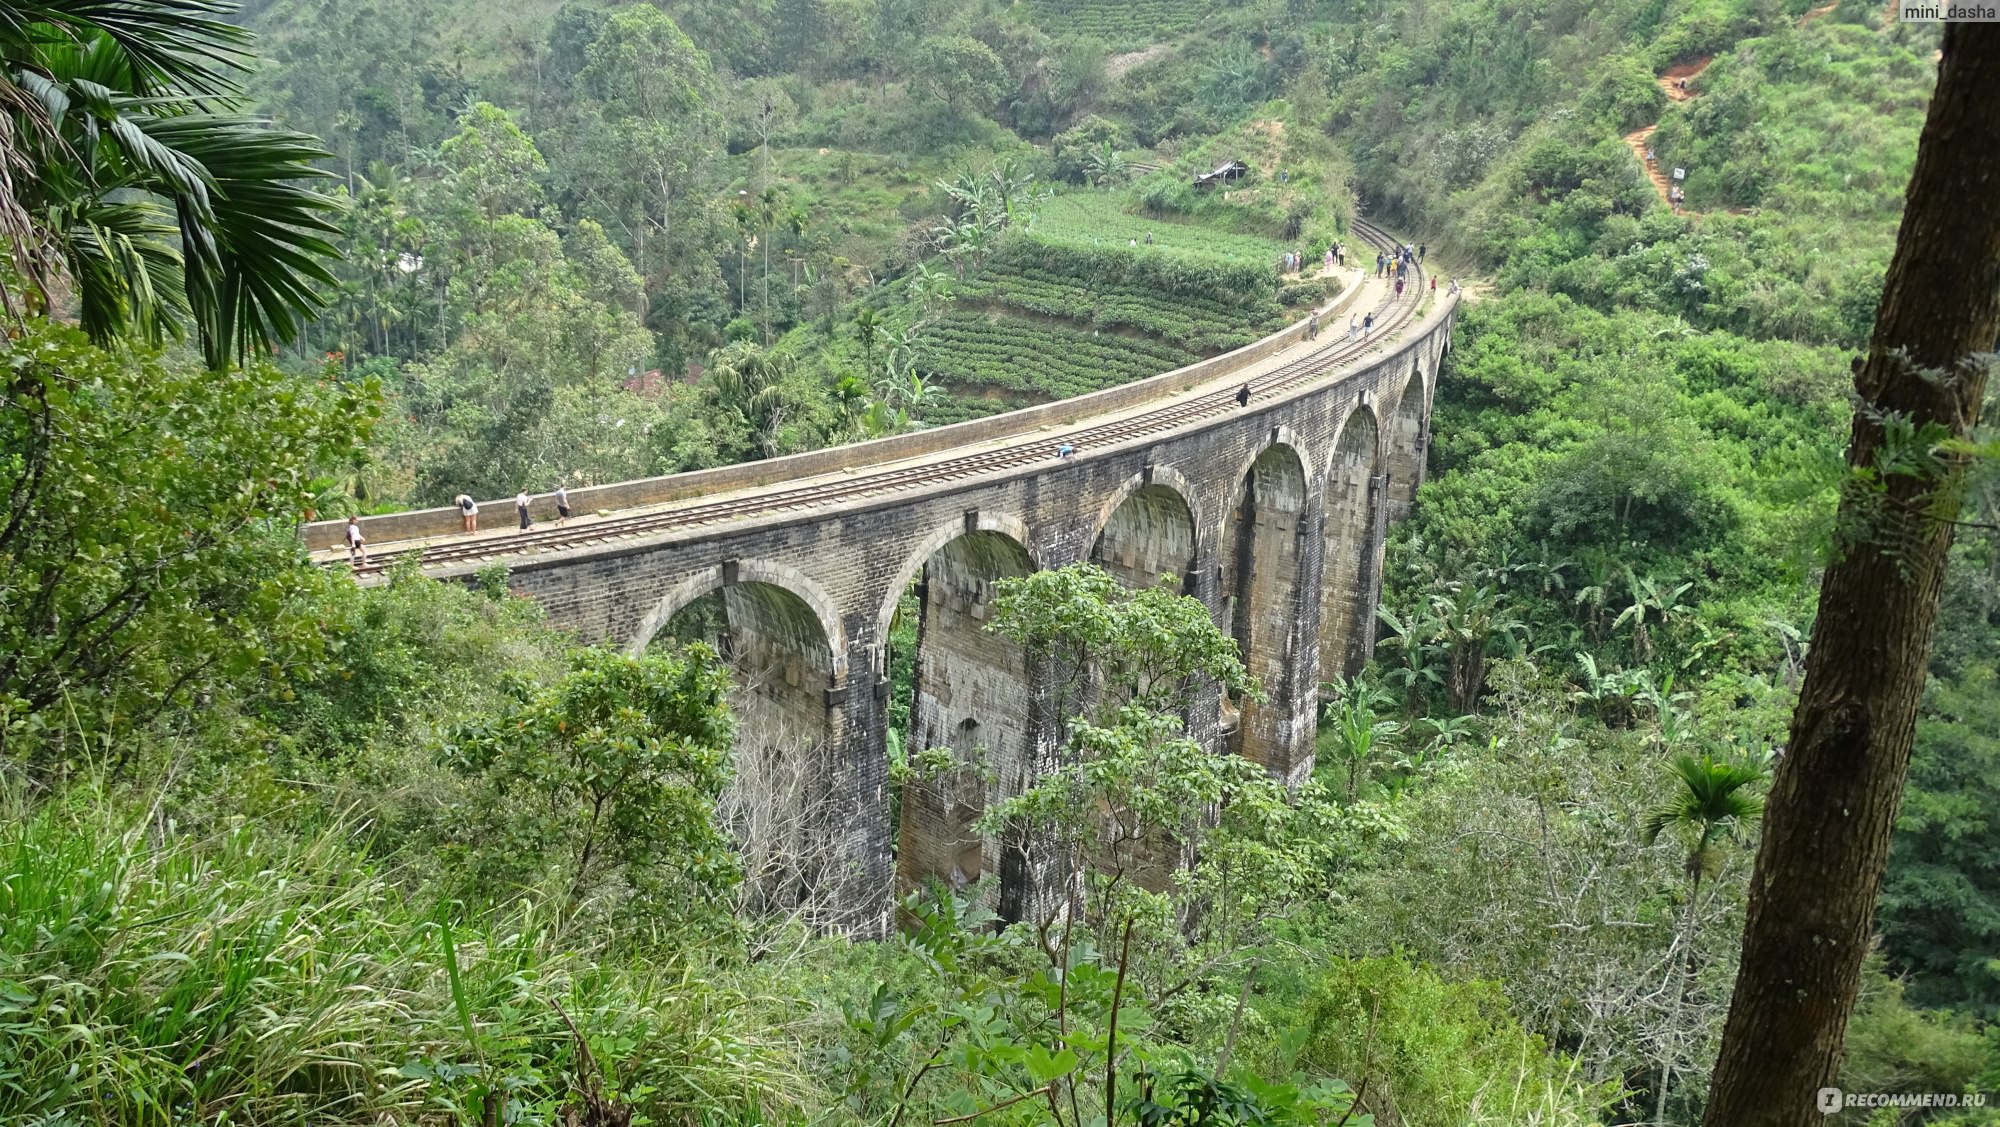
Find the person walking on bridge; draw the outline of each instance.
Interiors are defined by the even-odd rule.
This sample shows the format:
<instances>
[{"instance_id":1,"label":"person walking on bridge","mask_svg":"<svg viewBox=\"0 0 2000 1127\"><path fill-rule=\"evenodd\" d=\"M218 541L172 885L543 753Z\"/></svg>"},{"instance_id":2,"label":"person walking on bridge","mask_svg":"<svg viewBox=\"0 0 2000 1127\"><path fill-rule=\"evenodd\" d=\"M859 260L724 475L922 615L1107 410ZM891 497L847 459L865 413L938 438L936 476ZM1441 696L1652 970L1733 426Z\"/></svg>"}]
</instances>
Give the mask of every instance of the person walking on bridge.
<instances>
[{"instance_id":1,"label":"person walking on bridge","mask_svg":"<svg viewBox=\"0 0 2000 1127\"><path fill-rule=\"evenodd\" d=\"M1374 320L1373 313L1369 312L1364 317L1362 329L1362 335L1364 340L1368 339L1372 334L1372 329Z\"/></svg>"},{"instance_id":2,"label":"person walking on bridge","mask_svg":"<svg viewBox=\"0 0 2000 1127\"><path fill-rule=\"evenodd\" d=\"M1400 276L1396 279L1394 288L1395 296L1399 299L1403 295L1405 284L1405 279Z\"/></svg>"},{"instance_id":3,"label":"person walking on bridge","mask_svg":"<svg viewBox=\"0 0 2000 1127\"><path fill-rule=\"evenodd\" d=\"M1360 330L1359 328L1358 317L1351 315L1347 335L1348 340L1351 344L1358 338Z\"/></svg>"},{"instance_id":4,"label":"person walking on bridge","mask_svg":"<svg viewBox=\"0 0 2000 1127\"><path fill-rule=\"evenodd\" d=\"M1247 381L1239 390L1235 397L1240 407L1247 407L1249 401L1251 396L1251 386Z\"/></svg>"},{"instance_id":5,"label":"person walking on bridge","mask_svg":"<svg viewBox=\"0 0 2000 1127\"><path fill-rule=\"evenodd\" d=\"M454 503L460 511L464 533L473 533L477 531L478 506L474 500L469 494L461 493L455 497Z\"/></svg>"},{"instance_id":6,"label":"person walking on bridge","mask_svg":"<svg viewBox=\"0 0 2000 1127\"><path fill-rule=\"evenodd\" d=\"M532 529L532 523L529 512L530 497L524 488L517 493L515 501L519 522L519 528L524 531Z\"/></svg>"},{"instance_id":7,"label":"person walking on bridge","mask_svg":"<svg viewBox=\"0 0 2000 1127\"><path fill-rule=\"evenodd\" d=\"M350 563L357 568L367 565L367 554L365 544L365 537L356 516L350 516L344 533L350 556Z\"/></svg>"},{"instance_id":8,"label":"person walking on bridge","mask_svg":"<svg viewBox=\"0 0 2000 1127\"><path fill-rule=\"evenodd\" d=\"M1319 314L1316 309L1309 316L1305 338L1310 341L1316 340L1319 334Z\"/></svg>"},{"instance_id":9,"label":"person walking on bridge","mask_svg":"<svg viewBox=\"0 0 2000 1127\"><path fill-rule=\"evenodd\" d=\"M558 487L554 495L558 516L556 523L556 527L560 528L565 526L571 515L571 511L565 482L559 482Z\"/></svg>"}]
</instances>

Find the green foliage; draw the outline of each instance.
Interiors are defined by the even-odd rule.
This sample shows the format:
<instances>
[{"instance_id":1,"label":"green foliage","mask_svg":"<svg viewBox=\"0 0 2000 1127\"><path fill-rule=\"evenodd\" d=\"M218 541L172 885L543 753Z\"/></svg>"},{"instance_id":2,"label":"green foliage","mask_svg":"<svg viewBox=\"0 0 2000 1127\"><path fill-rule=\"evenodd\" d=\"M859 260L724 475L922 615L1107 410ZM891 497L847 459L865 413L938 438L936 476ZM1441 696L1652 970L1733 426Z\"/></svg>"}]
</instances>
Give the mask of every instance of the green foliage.
<instances>
[{"instance_id":1,"label":"green foliage","mask_svg":"<svg viewBox=\"0 0 2000 1127\"><path fill-rule=\"evenodd\" d=\"M1007 88L1008 75L1000 59L986 44L968 36L942 36L920 42L908 66L914 86L958 114L981 113L989 111Z\"/></svg>"},{"instance_id":2,"label":"green foliage","mask_svg":"<svg viewBox=\"0 0 2000 1127\"><path fill-rule=\"evenodd\" d=\"M1669 799L1647 816L1642 837L1650 845L1671 828L1694 833L1686 867L1693 879L1714 871L1721 861L1716 848L1718 836L1757 822L1763 807L1762 798L1744 792L1744 788L1764 780L1768 774L1763 763L1730 762L1707 754L1698 757L1684 752L1673 757L1669 768L1680 784Z\"/></svg>"},{"instance_id":3,"label":"green foliage","mask_svg":"<svg viewBox=\"0 0 2000 1127\"><path fill-rule=\"evenodd\" d=\"M1933 682L1918 729L1910 775L1879 910L1885 946L1896 969L1917 974L1908 991L1913 1002L1961 1008L1990 1021L2000 1014L2000 969L1993 957L2000 935L2000 836L1996 836L1994 787L2000 783L2000 681L1989 667L1974 667L1958 677Z\"/></svg>"},{"instance_id":4,"label":"green foliage","mask_svg":"<svg viewBox=\"0 0 2000 1127\"><path fill-rule=\"evenodd\" d=\"M264 364L220 375L141 353L100 351L74 330L36 319L3 346L7 372L0 422L0 471L9 505L0 516L0 738L13 765L43 770L79 766L87 750L126 758L133 749L105 742L204 692L256 693L261 683L317 661L323 646L312 601L331 580L305 565L291 530L315 502L317 469L354 454L376 412L372 388L286 375Z\"/></svg>"},{"instance_id":5,"label":"green foliage","mask_svg":"<svg viewBox=\"0 0 2000 1127\"><path fill-rule=\"evenodd\" d=\"M1269 237L1233 233L1220 227L1145 218L1122 212L1118 200L1093 193L1069 192L1039 204L1028 233L1033 237L1010 246L1011 261L1104 281L1154 285L1164 292L1246 305L1273 292L1285 245ZM1131 253L1134 241L1144 253Z\"/></svg>"},{"instance_id":6,"label":"green foliage","mask_svg":"<svg viewBox=\"0 0 2000 1127\"><path fill-rule=\"evenodd\" d=\"M727 839L714 820L714 802L727 780L729 722L723 700L728 677L705 647L632 659L599 651L578 651L567 674L544 690L525 689L512 710L461 724L442 754L446 765L481 784L460 821L442 829L467 862L467 890L500 899L510 890L559 880L567 886L566 903L572 911L588 898L608 895L636 916L702 928L726 917L725 895L740 876Z\"/></svg>"},{"instance_id":7,"label":"green foliage","mask_svg":"<svg viewBox=\"0 0 2000 1127\"><path fill-rule=\"evenodd\" d=\"M272 823L241 820L207 834L168 822L162 841L154 802L129 803L81 790L33 811L12 808L0 828L0 882L8 890L0 937L0 1043L6 1044L0 1118L10 1122L103 1122L156 1127L224 1116L262 1123L478 1122L483 1091L499 1091L503 1122L554 1127L589 1090L651 1122L677 1122L703 1115L780 1116L805 1094L791 1046L759 1017L760 1003L672 963L614 956L603 938L568 927L538 891L489 916L396 883L388 866L359 847L366 827L344 819L299 837Z\"/></svg>"},{"instance_id":8,"label":"green foliage","mask_svg":"<svg viewBox=\"0 0 2000 1127\"><path fill-rule=\"evenodd\" d=\"M845 1034L832 1059L853 1110L866 1120L977 1118L1022 1125L1077 1127L1129 1118L1142 1124L1310 1125L1341 1119L1366 1126L1374 1117L1358 1111L1356 1094L1342 1081L1299 1075L1276 1081L1229 1069L1225 1058L1211 1071L1165 1036L1151 992L1131 966L1131 922L1122 929L1116 955L1071 926L990 932L991 917L949 897L915 897L905 903L911 927L894 944L895 963L906 981L881 980L872 991L844 1003Z\"/></svg>"},{"instance_id":9,"label":"green foliage","mask_svg":"<svg viewBox=\"0 0 2000 1127\"><path fill-rule=\"evenodd\" d=\"M1497 982L1453 981L1399 956L1334 961L1300 983L1295 1031L1289 1034L1283 1060L1316 1073L1369 1077L1368 1106L1393 1108L1398 1121L1414 1127L1458 1127L1465 1124L1592 1124L1616 1094L1615 1084L1584 1084L1574 1063L1522 1028Z\"/></svg>"},{"instance_id":10,"label":"green foliage","mask_svg":"<svg viewBox=\"0 0 2000 1127\"><path fill-rule=\"evenodd\" d=\"M1093 39L1114 50L1131 50L1178 37L1202 24L1216 6L1204 0L1029 0L1029 17L1052 34Z\"/></svg>"},{"instance_id":11,"label":"green foliage","mask_svg":"<svg viewBox=\"0 0 2000 1127\"><path fill-rule=\"evenodd\" d=\"M965 396L973 389L999 389L1045 401L1078 395L1164 372L1195 361L1196 355L1172 346L1114 334L1100 335L1064 326L955 310L927 325L916 344L916 362Z\"/></svg>"},{"instance_id":12,"label":"green foliage","mask_svg":"<svg viewBox=\"0 0 2000 1127\"><path fill-rule=\"evenodd\" d=\"M1004 254L959 291L963 300L983 299L1043 316L1070 318L1099 330L1134 331L1167 341L1198 354L1215 354L1246 345L1284 326L1285 320L1276 302L1247 303L1166 294L1146 284L1051 271L1035 264L1016 263ZM1311 288L1316 295L1325 293L1316 285Z\"/></svg>"},{"instance_id":13,"label":"green foliage","mask_svg":"<svg viewBox=\"0 0 2000 1127\"><path fill-rule=\"evenodd\" d=\"M323 260L337 257L331 213L340 206L309 183L327 174L314 163L328 155L313 138L230 111L254 36L222 19L230 7L210 0L154 1L110 8L40 3L10 9L0 28L9 122L4 145L5 189L0 218L11 268L25 280L39 313L74 299L82 328L100 345L126 334L155 346L195 328L204 359L213 370L300 336L299 323L323 306L315 285L334 281Z\"/></svg>"},{"instance_id":14,"label":"green foliage","mask_svg":"<svg viewBox=\"0 0 2000 1127\"><path fill-rule=\"evenodd\" d=\"M1991 1074L1995 1052L1990 1033L1966 1015L1918 1009L1908 1001L1909 981L1886 976L1878 959L1872 958L1864 968L1859 1003L1847 1030L1840 1083L1849 1091L1965 1093L1979 1090Z\"/></svg>"},{"instance_id":15,"label":"green foliage","mask_svg":"<svg viewBox=\"0 0 2000 1127\"><path fill-rule=\"evenodd\" d=\"M539 603L506 596L504 565L496 565L497 591L432 580L408 570L392 571L390 583L363 588L344 584L324 593L316 605L327 648L325 663L293 676L285 695L262 701L262 712L289 758L285 770L292 777L317 777L324 769L324 785L363 788L383 785L397 748L423 746L465 716L503 708L508 681L549 679L562 669L563 636L545 625Z\"/></svg>"}]
</instances>

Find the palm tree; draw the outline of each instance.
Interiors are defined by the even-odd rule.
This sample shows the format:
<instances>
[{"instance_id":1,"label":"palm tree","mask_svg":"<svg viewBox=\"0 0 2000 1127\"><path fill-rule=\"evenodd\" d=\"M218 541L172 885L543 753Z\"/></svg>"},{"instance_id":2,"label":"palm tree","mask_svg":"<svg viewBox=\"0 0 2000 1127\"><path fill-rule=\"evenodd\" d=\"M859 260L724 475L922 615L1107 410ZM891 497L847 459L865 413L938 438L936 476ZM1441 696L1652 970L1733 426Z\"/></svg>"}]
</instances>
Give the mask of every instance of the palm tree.
<instances>
[{"instance_id":1,"label":"palm tree","mask_svg":"<svg viewBox=\"0 0 2000 1127\"><path fill-rule=\"evenodd\" d=\"M883 332L879 316L874 309L864 306L854 316L854 328L856 339L863 351L864 365L872 369L874 352L882 337Z\"/></svg>"},{"instance_id":2,"label":"palm tree","mask_svg":"<svg viewBox=\"0 0 2000 1127\"><path fill-rule=\"evenodd\" d=\"M1767 768L1762 761L1721 760L1706 752L1700 756L1682 752L1671 759L1669 768L1679 784L1674 793L1651 813L1644 827L1643 839L1649 846L1671 828L1693 838L1684 866L1690 885L1682 926L1683 957L1679 964L1674 1016L1668 1027L1670 1032L1677 1028L1679 1011L1694 971L1699 892L1703 878L1718 869L1721 860L1720 841L1735 828L1756 823L1763 811L1763 800L1744 789L1766 778ZM1656 1105L1656 1122L1664 1125L1670 1086L1676 1065L1675 1054L1670 1047L1662 1066L1662 1077Z\"/></svg>"},{"instance_id":3,"label":"palm tree","mask_svg":"<svg viewBox=\"0 0 2000 1127\"><path fill-rule=\"evenodd\" d=\"M787 398L781 381L791 370L791 359L788 355L771 351L746 341L738 341L711 352L706 376L722 405L736 411L756 434L763 457L773 454L773 439L786 414Z\"/></svg>"},{"instance_id":4,"label":"palm tree","mask_svg":"<svg viewBox=\"0 0 2000 1127\"><path fill-rule=\"evenodd\" d=\"M1625 579L1633 601L1612 623L1614 630L1630 621L1634 624L1634 655L1642 662L1650 659L1653 651L1648 616L1662 625L1684 612L1679 600L1694 586L1691 582L1675 586L1659 583L1650 576L1636 576L1629 567L1625 569Z\"/></svg>"},{"instance_id":5,"label":"palm tree","mask_svg":"<svg viewBox=\"0 0 2000 1127\"><path fill-rule=\"evenodd\" d=\"M252 35L215 17L230 11L222 0L10 0L0 4L0 102L0 226L21 294L0 287L0 301L16 316L73 301L82 328L99 342L129 332L153 344L194 331L211 368L298 337L304 320L324 305L314 286L336 281L324 263L340 255L332 243L338 202L302 182L331 175L312 163L332 156L314 139L234 111L240 88L229 73L247 69Z\"/></svg>"},{"instance_id":6,"label":"palm tree","mask_svg":"<svg viewBox=\"0 0 2000 1127\"><path fill-rule=\"evenodd\" d=\"M779 223L782 198L776 187L766 187L757 198L756 209L758 223L762 230L763 249L762 304L762 342L767 349L770 344L770 303L769 299L770 247L773 232Z\"/></svg>"},{"instance_id":7,"label":"palm tree","mask_svg":"<svg viewBox=\"0 0 2000 1127\"><path fill-rule=\"evenodd\" d=\"M747 312L747 253L753 241L756 222L755 214L747 204L740 200L731 206L732 220L739 237L739 294L738 317L744 316Z\"/></svg>"},{"instance_id":8,"label":"palm tree","mask_svg":"<svg viewBox=\"0 0 2000 1127\"><path fill-rule=\"evenodd\" d=\"M1109 142L1105 141L1097 148L1087 154L1084 161L1084 171L1087 182L1092 186L1102 188L1113 187L1123 182L1128 174L1128 166L1124 159Z\"/></svg>"},{"instance_id":9,"label":"palm tree","mask_svg":"<svg viewBox=\"0 0 2000 1127\"><path fill-rule=\"evenodd\" d=\"M1526 630L1526 624L1512 613L1500 591L1487 585L1452 581L1430 597L1435 633L1432 640L1440 644L1448 657L1447 697L1450 708L1460 714L1474 713L1484 687L1488 648L1496 638L1508 643Z\"/></svg>"}]
</instances>

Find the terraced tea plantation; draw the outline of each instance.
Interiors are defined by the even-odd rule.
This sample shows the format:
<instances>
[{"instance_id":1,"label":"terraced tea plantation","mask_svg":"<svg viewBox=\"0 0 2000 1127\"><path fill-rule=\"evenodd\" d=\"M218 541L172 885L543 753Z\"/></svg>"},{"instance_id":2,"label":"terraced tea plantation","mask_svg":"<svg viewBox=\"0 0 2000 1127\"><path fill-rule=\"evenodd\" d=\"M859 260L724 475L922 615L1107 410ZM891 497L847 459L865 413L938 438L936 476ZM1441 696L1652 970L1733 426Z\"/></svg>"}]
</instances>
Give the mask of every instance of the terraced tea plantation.
<instances>
[{"instance_id":1,"label":"terraced tea plantation","mask_svg":"<svg viewBox=\"0 0 2000 1127\"><path fill-rule=\"evenodd\" d=\"M1202 0L1026 0L1035 24L1043 29L1070 38L1093 38L1112 50L1130 50L1171 39L1199 26L1218 5Z\"/></svg>"},{"instance_id":2,"label":"terraced tea plantation","mask_svg":"<svg viewBox=\"0 0 2000 1127\"><path fill-rule=\"evenodd\" d=\"M925 415L928 422L946 423L1082 394L1145 378L1192 362L1200 357L1171 343L970 310L952 310L929 325L920 342L918 363L946 386L945 401Z\"/></svg>"},{"instance_id":3,"label":"terraced tea plantation","mask_svg":"<svg viewBox=\"0 0 2000 1127\"><path fill-rule=\"evenodd\" d=\"M960 291L962 298L997 306L1009 306L1047 316L1068 318L1100 330L1131 330L1165 340L1197 354L1209 355L1241 347L1283 326L1286 320L1279 304L1267 298L1242 305L1182 295L1166 296L1156 290L1127 285L1107 285L1030 266L1003 265L991 268Z\"/></svg>"}]
</instances>

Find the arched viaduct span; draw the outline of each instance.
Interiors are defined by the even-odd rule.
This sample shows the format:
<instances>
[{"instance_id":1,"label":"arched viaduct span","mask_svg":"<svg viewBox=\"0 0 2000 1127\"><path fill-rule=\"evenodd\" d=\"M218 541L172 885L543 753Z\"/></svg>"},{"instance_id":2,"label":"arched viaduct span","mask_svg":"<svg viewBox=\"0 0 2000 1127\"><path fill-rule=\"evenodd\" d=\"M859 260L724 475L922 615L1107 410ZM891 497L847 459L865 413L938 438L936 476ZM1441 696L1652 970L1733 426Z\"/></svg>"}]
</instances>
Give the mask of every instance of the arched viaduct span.
<instances>
[{"instance_id":1,"label":"arched viaduct span","mask_svg":"<svg viewBox=\"0 0 2000 1127\"><path fill-rule=\"evenodd\" d=\"M936 877L961 885L990 876L1000 914L1017 920L1038 914L1051 892L1029 849L979 836L971 827L989 803L1018 789L1054 760L1061 718L1050 714L1044 677L1015 645L984 630L996 579L1091 560L1134 585L1172 575L1232 633L1270 698L1235 711L1215 693L1196 706L1191 732L1208 746L1247 755L1292 783L1311 773L1318 682L1356 669L1372 647L1386 523L1404 514L1424 473L1435 372L1450 343L1456 300L1447 296L1419 317L1415 292L1377 312L1392 330L1358 346L1331 330L1312 346L1290 339L1207 386L1080 427L1077 453L1059 459L1054 448L1072 432L1029 431L975 450L777 484L657 510L659 531L571 528L563 541L496 536L469 559L431 548L426 569L437 576L465 575L497 559L510 565L510 582L583 639L643 651L679 612L718 592L727 620L716 641L737 673L739 771L801 774L818 812L786 832L813 837L831 865L795 879L820 882L815 897L841 905L844 929L868 934L886 928L892 889ZM900 598L914 582L920 601L911 747L977 752L985 765L904 789L897 848L891 849L887 743L891 623ZM1133 425L1164 406L1179 413L1162 426ZM1254 397L1240 408L1233 392L1248 377Z\"/></svg>"}]
</instances>

